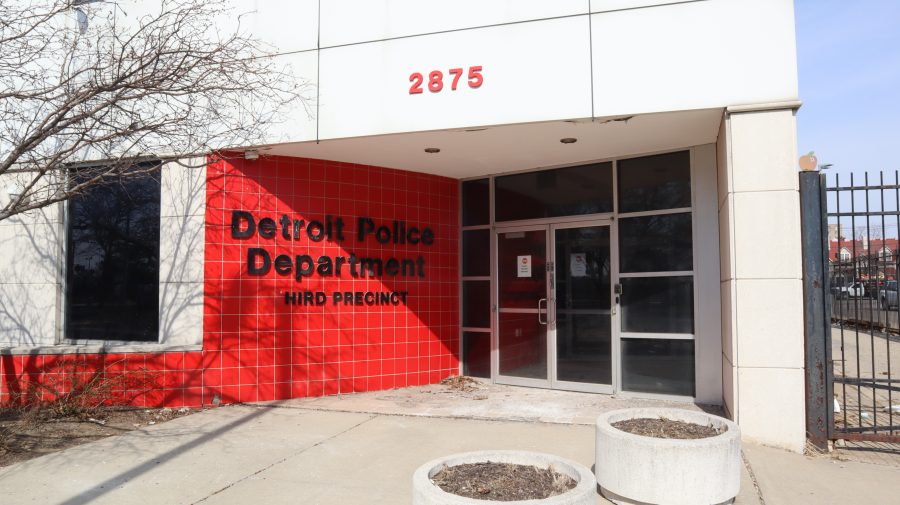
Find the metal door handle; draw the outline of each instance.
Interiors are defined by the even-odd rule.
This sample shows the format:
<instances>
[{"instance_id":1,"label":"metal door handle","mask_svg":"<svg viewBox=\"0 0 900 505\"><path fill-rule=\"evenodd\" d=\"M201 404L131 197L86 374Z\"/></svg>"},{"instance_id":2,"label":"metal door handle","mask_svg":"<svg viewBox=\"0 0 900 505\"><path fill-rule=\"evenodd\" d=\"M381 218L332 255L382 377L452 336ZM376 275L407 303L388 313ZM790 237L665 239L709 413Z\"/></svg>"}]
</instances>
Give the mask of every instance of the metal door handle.
<instances>
[{"instance_id":1,"label":"metal door handle","mask_svg":"<svg viewBox=\"0 0 900 505\"><path fill-rule=\"evenodd\" d=\"M546 319L542 320L541 317L541 305L542 303L546 304L547 298L542 298L538 300L538 306L537 304L538 312L538 319L539 323L543 325L547 325L547 321Z\"/></svg>"}]
</instances>

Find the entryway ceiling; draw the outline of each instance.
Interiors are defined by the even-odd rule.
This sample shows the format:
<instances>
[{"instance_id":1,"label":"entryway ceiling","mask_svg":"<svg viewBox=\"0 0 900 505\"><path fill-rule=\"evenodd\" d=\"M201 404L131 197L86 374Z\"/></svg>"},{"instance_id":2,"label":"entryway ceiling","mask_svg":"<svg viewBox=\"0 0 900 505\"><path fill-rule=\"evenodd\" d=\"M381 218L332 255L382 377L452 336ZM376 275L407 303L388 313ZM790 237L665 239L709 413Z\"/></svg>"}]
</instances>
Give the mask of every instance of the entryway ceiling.
<instances>
[{"instance_id":1,"label":"entryway ceiling","mask_svg":"<svg viewBox=\"0 0 900 505\"><path fill-rule=\"evenodd\" d=\"M323 159L379 166L440 175L455 178L463 178L636 155L716 142L723 111L719 109L698 110L640 115L473 128L388 135L272 145L258 148L261 154L266 154ZM578 142L566 144L559 142L563 138L575 138ZM425 148L439 148L439 153L425 153Z\"/></svg>"}]
</instances>

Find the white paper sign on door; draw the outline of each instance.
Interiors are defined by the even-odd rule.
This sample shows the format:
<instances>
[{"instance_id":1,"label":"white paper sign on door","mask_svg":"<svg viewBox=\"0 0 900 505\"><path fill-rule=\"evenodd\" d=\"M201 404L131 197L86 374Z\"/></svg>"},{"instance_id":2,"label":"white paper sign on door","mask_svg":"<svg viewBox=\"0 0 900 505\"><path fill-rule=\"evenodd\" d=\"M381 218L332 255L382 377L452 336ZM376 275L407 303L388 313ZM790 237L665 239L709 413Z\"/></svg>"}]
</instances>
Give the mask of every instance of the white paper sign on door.
<instances>
[{"instance_id":1,"label":"white paper sign on door","mask_svg":"<svg viewBox=\"0 0 900 505\"><path fill-rule=\"evenodd\" d=\"M586 253L574 253L570 255L570 273L571 277L587 277L586 257Z\"/></svg>"},{"instance_id":2,"label":"white paper sign on door","mask_svg":"<svg viewBox=\"0 0 900 505\"><path fill-rule=\"evenodd\" d=\"M522 256L517 256L517 270L519 278L530 278L532 275L532 259L531 255L526 255Z\"/></svg>"}]
</instances>

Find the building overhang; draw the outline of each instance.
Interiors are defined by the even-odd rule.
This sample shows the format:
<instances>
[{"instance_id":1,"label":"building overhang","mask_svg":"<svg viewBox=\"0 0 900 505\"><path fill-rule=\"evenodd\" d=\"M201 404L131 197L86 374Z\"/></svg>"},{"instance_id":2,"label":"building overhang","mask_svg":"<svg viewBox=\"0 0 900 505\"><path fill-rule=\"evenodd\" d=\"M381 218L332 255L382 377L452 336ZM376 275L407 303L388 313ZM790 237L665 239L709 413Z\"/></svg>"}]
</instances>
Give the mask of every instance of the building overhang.
<instances>
[{"instance_id":1,"label":"building overhang","mask_svg":"<svg viewBox=\"0 0 900 505\"><path fill-rule=\"evenodd\" d=\"M558 166L604 159L657 152L716 142L724 109L708 109L625 116L620 116L420 132L280 144L259 147L258 151L263 154L313 158L388 167L461 179L545 167ZM561 143L565 139L578 139L573 143ZM439 152L425 152L430 148L438 148Z\"/></svg>"}]
</instances>

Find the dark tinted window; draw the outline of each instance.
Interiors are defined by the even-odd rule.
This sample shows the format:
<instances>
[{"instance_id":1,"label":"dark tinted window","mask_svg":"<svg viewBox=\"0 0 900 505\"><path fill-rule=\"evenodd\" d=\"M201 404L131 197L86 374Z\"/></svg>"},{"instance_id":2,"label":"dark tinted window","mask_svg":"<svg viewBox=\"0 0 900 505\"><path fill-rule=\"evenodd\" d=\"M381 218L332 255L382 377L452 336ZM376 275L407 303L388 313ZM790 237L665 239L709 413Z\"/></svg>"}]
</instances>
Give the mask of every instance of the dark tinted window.
<instances>
[{"instance_id":1,"label":"dark tinted window","mask_svg":"<svg viewBox=\"0 0 900 505\"><path fill-rule=\"evenodd\" d=\"M464 281L462 286L463 296L463 310L462 319L464 327L479 328L490 328L490 281Z\"/></svg>"},{"instance_id":2,"label":"dark tinted window","mask_svg":"<svg viewBox=\"0 0 900 505\"><path fill-rule=\"evenodd\" d=\"M490 333L470 332L463 332L463 374L468 376L484 378L490 378Z\"/></svg>"},{"instance_id":3,"label":"dark tinted window","mask_svg":"<svg viewBox=\"0 0 900 505\"><path fill-rule=\"evenodd\" d=\"M484 229L479 230L474 230L464 231L462 236L463 250L463 255L462 276L490 276L490 230Z\"/></svg>"},{"instance_id":4,"label":"dark tinted window","mask_svg":"<svg viewBox=\"0 0 900 505\"><path fill-rule=\"evenodd\" d=\"M66 338L74 339L141 341L158 341L158 300L160 224L160 183L157 171L151 175L126 176L104 185L91 188L82 195L69 201L66 284ZM72 174L76 180L91 176L90 168Z\"/></svg>"},{"instance_id":5,"label":"dark tinted window","mask_svg":"<svg viewBox=\"0 0 900 505\"><path fill-rule=\"evenodd\" d=\"M622 218L619 223L620 257L620 271L624 273L646 272L683 271L693 270L692 259L692 225L690 213L682 213L628 218Z\"/></svg>"},{"instance_id":6,"label":"dark tinted window","mask_svg":"<svg viewBox=\"0 0 900 505\"><path fill-rule=\"evenodd\" d=\"M695 396L694 344L693 340L635 339L622 339L622 386L625 391L690 396Z\"/></svg>"},{"instance_id":7,"label":"dark tinted window","mask_svg":"<svg viewBox=\"0 0 900 505\"><path fill-rule=\"evenodd\" d=\"M580 166L503 176L495 178L495 221L504 221L613 212L612 164L608 162Z\"/></svg>"},{"instance_id":8,"label":"dark tinted window","mask_svg":"<svg viewBox=\"0 0 900 505\"><path fill-rule=\"evenodd\" d=\"M622 311L622 330L626 332L645 333L677 333L690 334L694 331L693 308L693 276L679 276L677 277L646 277L621 279L622 291L621 299Z\"/></svg>"},{"instance_id":9,"label":"dark tinted window","mask_svg":"<svg viewBox=\"0 0 900 505\"><path fill-rule=\"evenodd\" d=\"M689 150L673 153L621 160L617 162L617 175L619 206L620 213L691 207L690 156Z\"/></svg>"},{"instance_id":10,"label":"dark tinted window","mask_svg":"<svg viewBox=\"0 0 900 505\"><path fill-rule=\"evenodd\" d=\"M489 179L480 179L478 180L466 181L462 183L462 218L463 226L467 226L484 225L489 224L489 211L490 207L489 196Z\"/></svg>"}]
</instances>

